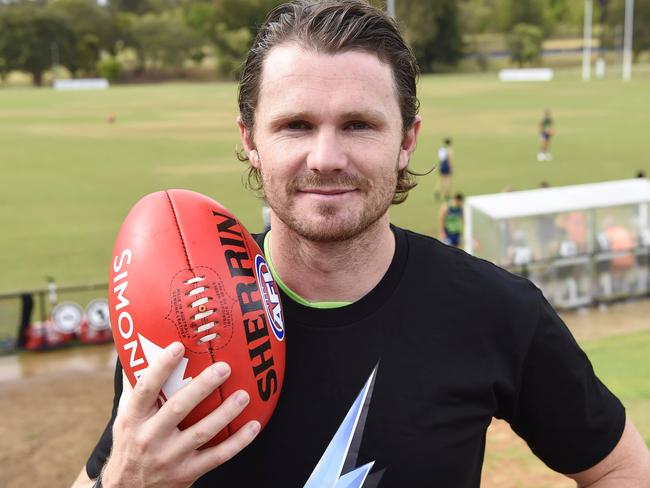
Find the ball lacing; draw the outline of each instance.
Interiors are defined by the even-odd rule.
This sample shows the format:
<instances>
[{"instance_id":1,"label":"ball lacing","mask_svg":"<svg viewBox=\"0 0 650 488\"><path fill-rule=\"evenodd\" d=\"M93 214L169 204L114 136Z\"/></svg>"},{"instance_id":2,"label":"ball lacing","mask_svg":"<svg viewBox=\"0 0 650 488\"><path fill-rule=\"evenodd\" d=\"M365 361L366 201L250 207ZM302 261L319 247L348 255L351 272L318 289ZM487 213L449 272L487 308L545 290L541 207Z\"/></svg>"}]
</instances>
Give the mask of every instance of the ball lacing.
<instances>
[{"instance_id":1,"label":"ball lacing","mask_svg":"<svg viewBox=\"0 0 650 488\"><path fill-rule=\"evenodd\" d=\"M188 306L197 312L192 316L192 320L196 322L206 318L215 313L216 309L209 309L207 305L213 297L207 296L201 296L194 301ZM183 282L188 285L198 285L186 293L187 296L195 296L203 293L207 291L209 287L199 284L205 280L205 276L198 276ZM211 329L217 325L218 321L215 320L199 325L193 330L197 334L201 334ZM197 340L197 344L201 345L220 337L218 333L212 332L201 337Z\"/></svg>"}]
</instances>

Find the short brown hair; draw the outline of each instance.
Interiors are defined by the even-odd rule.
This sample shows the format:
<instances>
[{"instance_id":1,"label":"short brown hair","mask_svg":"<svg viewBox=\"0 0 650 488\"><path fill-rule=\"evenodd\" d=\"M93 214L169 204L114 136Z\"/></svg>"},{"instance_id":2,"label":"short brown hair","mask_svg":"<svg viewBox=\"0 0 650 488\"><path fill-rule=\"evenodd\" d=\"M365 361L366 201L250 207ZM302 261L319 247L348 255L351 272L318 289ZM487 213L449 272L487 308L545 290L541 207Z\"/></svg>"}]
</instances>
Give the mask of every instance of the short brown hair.
<instances>
[{"instance_id":1,"label":"short brown hair","mask_svg":"<svg viewBox=\"0 0 650 488\"><path fill-rule=\"evenodd\" d=\"M272 48L287 42L294 42L308 49L329 54L354 50L372 53L392 68L402 120L403 134L412 127L419 109L419 103L416 93L416 86L419 70L415 57L401 35L395 21L383 12L362 0L296 0L279 6L270 12L258 33L245 61L240 80L238 101L242 123L252 134L254 130L254 116L258 101L260 84L264 59ZM415 175L408 167L398 172L398 180L392 204L402 203L406 198L409 190L416 186ZM248 175L248 187L258 191L262 188L260 172L250 165ZM240 160L247 161L245 155L240 155Z\"/></svg>"}]
</instances>

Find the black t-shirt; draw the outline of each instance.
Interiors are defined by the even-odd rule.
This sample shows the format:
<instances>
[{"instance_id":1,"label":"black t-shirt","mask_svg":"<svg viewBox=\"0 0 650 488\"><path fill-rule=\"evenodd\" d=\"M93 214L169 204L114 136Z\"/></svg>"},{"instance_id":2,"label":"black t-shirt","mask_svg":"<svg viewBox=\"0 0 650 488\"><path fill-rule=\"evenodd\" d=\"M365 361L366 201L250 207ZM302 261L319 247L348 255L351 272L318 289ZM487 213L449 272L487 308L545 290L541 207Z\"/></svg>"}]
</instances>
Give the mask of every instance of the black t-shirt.
<instances>
[{"instance_id":1,"label":"black t-shirt","mask_svg":"<svg viewBox=\"0 0 650 488\"><path fill-rule=\"evenodd\" d=\"M626 416L620 403L596 377L587 358L543 296L530 282L431 238L393 227L397 249L387 273L373 290L353 304L336 309L316 309L299 304L283 294L287 348L285 381L280 400L272 419L256 440L235 458L196 481L197 487L332 487L340 475L356 479L355 487L479 487L487 427L493 417L505 419L550 468L565 473L579 472L596 464L614 448L622 433ZM95 478L105 460L111 444L111 422L87 464L88 475ZM118 364L115 405L122 389Z\"/></svg>"}]
</instances>

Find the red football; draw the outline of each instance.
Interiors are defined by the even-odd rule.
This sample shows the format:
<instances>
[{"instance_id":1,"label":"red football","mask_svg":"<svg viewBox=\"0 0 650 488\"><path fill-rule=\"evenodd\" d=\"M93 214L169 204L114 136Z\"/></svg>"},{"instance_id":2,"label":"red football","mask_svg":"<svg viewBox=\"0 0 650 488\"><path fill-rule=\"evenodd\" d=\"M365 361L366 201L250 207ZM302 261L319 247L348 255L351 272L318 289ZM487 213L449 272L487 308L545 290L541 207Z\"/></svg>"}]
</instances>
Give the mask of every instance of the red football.
<instances>
[{"instance_id":1,"label":"red football","mask_svg":"<svg viewBox=\"0 0 650 488\"><path fill-rule=\"evenodd\" d=\"M111 264L109 288L110 319L118 355L130 383L134 385L153 359L170 343L181 340L185 347L184 358L161 389L160 400L164 402L187 382L213 363L225 360L231 367L231 376L222 386L197 406L178 427L182 429L195 423L219 406L235 390L244 389L250 394L250 403L238 417L206 445L213 445L222 441L250 420L258 420L264 427L275 408L281 390L285 364L284 324L278 289L258 245L240 222L219 203L203 195L185 190L166 190L146 195L132 208L119 231Z\"/></svg>"}]
</instances>

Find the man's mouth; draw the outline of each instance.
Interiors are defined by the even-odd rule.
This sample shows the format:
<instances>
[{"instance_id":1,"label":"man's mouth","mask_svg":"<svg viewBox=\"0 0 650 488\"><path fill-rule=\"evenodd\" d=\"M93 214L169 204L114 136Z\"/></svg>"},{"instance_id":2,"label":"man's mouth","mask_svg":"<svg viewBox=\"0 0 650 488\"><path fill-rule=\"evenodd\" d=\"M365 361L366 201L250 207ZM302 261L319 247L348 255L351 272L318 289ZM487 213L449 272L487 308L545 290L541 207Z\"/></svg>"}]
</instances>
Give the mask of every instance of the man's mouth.
<instances>
[{"instance_id":1,"label":"man's mouth","mask_svg":"<svg viewBox=\"0 0 650 488\"><path fill-rule=\"evenodd\" d=\"M351 192L356 191L356 188L304 188L299 190L300 193L308 193L328 196L331 195L337 195Z\"/></svg>"}]
</instances>

